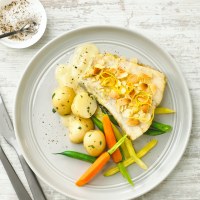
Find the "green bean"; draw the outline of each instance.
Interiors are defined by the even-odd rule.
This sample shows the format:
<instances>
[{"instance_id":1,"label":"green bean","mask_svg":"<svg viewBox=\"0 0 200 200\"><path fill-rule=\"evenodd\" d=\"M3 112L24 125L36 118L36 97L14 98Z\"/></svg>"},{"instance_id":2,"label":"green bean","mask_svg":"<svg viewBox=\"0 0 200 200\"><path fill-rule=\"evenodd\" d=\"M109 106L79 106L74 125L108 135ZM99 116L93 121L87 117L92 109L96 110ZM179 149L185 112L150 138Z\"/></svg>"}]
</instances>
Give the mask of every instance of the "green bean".
<instances>
[{"instance_id":1,"label":"green bean","mask_svg":"<svg viewBox=\"0 0 200 200\"><path fill-rule=\"evenodd\" d=\"M134 184L130 176L130 175L127 170L123 163L124 162L119 162L117 165L119 169L119 170L124 177L126 179L127 179L128 182L133 186L134 186Z\"/></svg>"},{"instance_id":2,"label":"green bean","mask_svg":"<svg viewBox=\"0 0 200 200\"><path fill-rule=\"evenodd\" d=\"M156 129L162 131L163 132L167 132L172 130L172 127L169 125L154 121L153 121L151 125L152 130L153 129Z\"/></svg>"},{"instance_id":3,"label":"green bean","mask_svg":"<svg viewBox=\"0 0 200 200\"><path fill-rule=\"evenodd\" d=\"M153 136L160 135L166 133L166 132L158 130L152 129L151 128L149 129L144 133L147 135Z\"/></svg>"},{"instance_id":4,"label":"green bean","mask_svg":"<svg viewBox=\"0 0 200 200\"><path fill-rule=\"evenodd\" d=\"M95 157L82 153L74 151L67 151L69 150L59 153L54 153L57 154L58 154L73 158L84 161L91 163L93 163L96 159Z\"/></svg>"},{"instance_id":5,"label":"green bean","mask_svg":"<svg viewBox=\"0 0 200 200\"><path fill-rule=\"evenodd\" d=\"M101 121L99 119L93 115L91 118L94 124L102 131L104 131L103 125Z\"/></svg>"}]
</instances>

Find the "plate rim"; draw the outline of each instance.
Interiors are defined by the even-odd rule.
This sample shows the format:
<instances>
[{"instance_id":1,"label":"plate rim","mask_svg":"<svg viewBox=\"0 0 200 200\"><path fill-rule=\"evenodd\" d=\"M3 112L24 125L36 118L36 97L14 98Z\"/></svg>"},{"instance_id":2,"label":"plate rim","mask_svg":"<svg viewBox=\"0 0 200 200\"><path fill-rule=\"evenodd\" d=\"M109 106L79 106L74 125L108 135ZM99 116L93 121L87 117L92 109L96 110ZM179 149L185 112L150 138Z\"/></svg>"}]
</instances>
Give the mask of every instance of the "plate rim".
<instances>
[{"instance_id":1,"label":"plate rim","mask_svg":"<svg viewBox=\"0 0 200 200\"><path fill-rule=\"evenodd\" d=\"M169 175L175 168L180 161L185 151L188 144L191 133L192 127L193 115L192 102L191 97L187 83L185 78L179 66L176 62L170 55L167 51L158 44L152 40L150 39L145 35L136 30L131 30L133 29L118 26L104 25L100 25L92 26L94 25L90 26L85 26L74 29L66 32L58 36L51 40L46 44L31 58L22 74L22 75L18 84L17 90L15 98L14 109L14 123L15 135L18 143L21 149L22 154L30 167L39 178L52 188L62 194L71 198L77 199L77 197L69 194L64 193L64 192L52 184L48 182L32 164L28 157L27 156L19 137L18 130L17 126L18 128L16 117L17 107L20 90L21 87L26 74L31 66L31 64L40 53L44 50L52 43L64 36L78 31L80 32L82 30L99 28L104 29L118 29L119 31L123 31L128 32L132 34L135 34L143 38L153 45L157 47L167 58L171 62L176 66L176 70L178 71L182 78L187 98L188 104L189 114L189 118L190 122L188 128L188 132L187 136L185 139L184 147L183 145L181 151L178 155L173 165L170 165L170 170L166 172L162 179L152 186L148 187L145 191L140 193L136 196L133 198L136 198L150 191L156 187L166 179Z\"/></svg>"}]
</instances>

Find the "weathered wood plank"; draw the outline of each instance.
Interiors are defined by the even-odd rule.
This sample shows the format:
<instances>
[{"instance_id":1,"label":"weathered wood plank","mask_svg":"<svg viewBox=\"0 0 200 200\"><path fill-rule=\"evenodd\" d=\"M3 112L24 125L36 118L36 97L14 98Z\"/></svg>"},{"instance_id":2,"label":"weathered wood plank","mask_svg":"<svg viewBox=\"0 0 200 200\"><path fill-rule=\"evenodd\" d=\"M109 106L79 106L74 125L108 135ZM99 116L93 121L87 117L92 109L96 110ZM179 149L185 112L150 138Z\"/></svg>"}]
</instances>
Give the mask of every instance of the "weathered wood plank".
<instances>
[{"instance_id":1,"label":"weathered wood plank","mask_svg":"<svg viewBox=\"0 0 200 200\"><path fill-rule=\"evenodd\" d=\"M13 117L14 97L16 93L16 88L22 74L26 67L26 65L31 58L42 46L55 37L69 30L83 26L103 24L126 27L140 32L159 44L169 52L179 65L187 81L190 91L192 99L194 112L193 126L190 140L185 153L179 164L166 180L150 192L137 199L140 200L158 200L162 199L169 200L200 200L200 116L200 68L199 64L200 46L200 0L194 0L190 1L186 0L155 0L151 1L145 0L120 0L116 1L112 0L75 0L77 1L69 0L64 1L62 0L53 1L49 0L41 0L46 10L48 18L48 23L47 30L44 36L36 45L24 50L11 49L0 45L0 92L4 99L10 115ZM15 193L3 168L0 162L0 200L17 200ZM4 140L1 140L3 146L11 161L15 166L17 172L28 189L27 183L15 152L6 144ZM42 183L43 187L48 199L54 200L55 199L60 200L69 199L49 188L46 184Z\"/></svg>"}]
</instances>

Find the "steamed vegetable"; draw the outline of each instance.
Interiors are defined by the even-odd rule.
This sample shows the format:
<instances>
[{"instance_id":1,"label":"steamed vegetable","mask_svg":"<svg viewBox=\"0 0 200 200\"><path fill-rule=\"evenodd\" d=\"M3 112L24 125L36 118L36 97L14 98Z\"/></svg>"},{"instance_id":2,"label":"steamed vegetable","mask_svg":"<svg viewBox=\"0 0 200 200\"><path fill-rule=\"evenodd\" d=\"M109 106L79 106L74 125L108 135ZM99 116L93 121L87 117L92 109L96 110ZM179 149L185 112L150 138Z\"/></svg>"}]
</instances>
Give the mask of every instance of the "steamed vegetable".
<instances>
[{"instance_id":1,"label":"steamed vegetable","mask_svg":"<svg viewBox=\"0 0 200 200\"><path fill-rule=\"evenodd\" d=\"M155 147L158 141L155 139L154 139L149 142L136 154L138 158L141 158L146 155L149 151ZM116 167L113 167L107 170L104 174L104 176L109 176L113 175L118 172L119 172L119 170L118 166L114 166ZM124 161L123 162L124 166L127 167L132 164L136 162L135 161L133 157L131 157L129 158Z\"/></svg>"},{"instance_id":2,"label":"steamed vegetable","mask_svg":"<svg viewBox=\"0 0 200 200\"><path fill-rule=\"evenodd\" d=\"M124 141L126 139L127 135L125 135L110 149L106 152L102 153L96 160L87 170L78 180L76 183L77 186L82 186L88 183L91 179L95 177L107 163L110 159L110 155L113 154Z\"/></svg>"},{"instance_id":3,"label":"steamed vegetable","mask_svg":"<svg viewBox=\"0 0 200 200\"><path fill-rule=\"evenodd\" d=\"M107 152L105 152L99 156L96 160L87 170L79 179L76 183L77 186L82 186L88 183L91 179L95 177L97 173L99 173L101 170L107 163L110 159L110 154Z\"/></svg>"},{"instance_id":4,"label":"steamed vegetable","mask_svg":"<svg viewBox=\"0 0 200 200\"><path fill-rule=\"evenodd\" d=\"M118 166L121 173L128 182L132 185L134 185L128 172L121 161L120 163L119 161ZM99 129L103 131L104 129L101 121L94 116L92 116L92 119L94 123ZM121 148L122 157L128 158L129 156L129 154L127 149L124 143L122 145L121 143L120 150ZM112 129L113 127L114 134L118 142L122 137L122 136L118 129L116 128L114 124L112 124ZM102 119L103 117L105 115L102 115Z\"/></svg>"},{"instance_id":5,"label":"steamed vegetable","mask_svg":"<svg viewBox=\"0 0 200 200\"><path fill-rule=\"evenodd\" d=\"M134 184L126 168L123 163L124 162L119 162L117 165L119 170L124 177L126 179L127 179L128 182L133 186L134 186Z\"/></svg>"},{"instance_id":6,"label":"steamed vegetable","mask_svg":"<svg viewBox=\"0 0 200 200\"><path fill-rule=\"evenodd\" d=\"M97 108L97 103L94 97L88 93L86 92L79 92L75 97L72 105L71 108L74 115L85 118L90 118L95 112Z\"/></svg>"},{"instance_id":7,"label":"steamed vegetable","mask_svg":"<svg viewBox=\"0 0 200 200\"><path fill-rule=\"evenodd\" d=\"M158 130L152 129L148 129L150 130L147 130L144 134L151 136L161 135L162 134L166 133L166 132Z\"/></svg>"},{"instance_id":8,"label":"steamed vegetable","mask_svg":"<svg viewBox=\"0 0 200 200\"><path fill-rule=\"evenodd\" d=\"M109 115L104 115L103 118L103 123L104 131L106 139L106 141L108 148L112 148L116 143L116 139L113 131L111 122L108 116ZM115 163L117 163L121 161L122 160L122 156L120 150L118 149L112 154L112 158Z\"/></svg>"},{"instance_id":9,"label":"steamed vegetable","mask_svg":"<svg viewBox=\"0 0 200 200\"><path fill-rule=\"evenodd\" d=\"M130 155L130 157L133 157L135 161L141 168L146 170L147 168L146 164L137 156L132 143L130 139L127 138L125 141L126 146Z\"/></svg>"},{"instance_id":10,"label":"steamed vegetable","mask_svg":"<svg viewBox=\"0 0 200 200\"><path fill-rule=\"evenodd\" d=\"M83 139L86 133L87 132L94 129L94 127L93 123L91 119L85 119L80 117L74 116L70 118L69 123L68 129L69 131L69 137L71 141L71 142L76 143L82 143L83 141Z\"/></svg>"},{"instance_id":11,"label":"steamed vegetable","mask_svg":"<svg viewBox=\"0 0 200 200\"><path fill-rule=\"evenodd\" d=\"M100 155L104 150L106 146L106 143L104 134L99 130L92 130L90 131L89 131L85 134L83 143L85 148L89 155L94 156L95 156L95 157Z\"/></svg>"},{"instance_id":12,"label":"steamed vegetable","mask_svg":"<svg viewBox=\"0 0 200 200\"><path fill-rule=\"evenodd\" d=\"M156 108L154 113L157 114L166 114L175 113L175 111L171 109L163 107L158 107Z\"/></svg>"},{"instance_id":13,"label":"steamed vegetable","mask_svg":"<svg viewBox=\"0 0 200 200\"><path fill-rule=\"evenodd\" d=\"M153 121L151 125L152 130L153 129L156 129L164 132L168 132L172 130L172 126L164 124L159 122Z\"/></svg>"},{"instance_id":14,"label":"steamed vegetable","mask_svg":"<svg viewBox=\"0 0 200 200\"><path fill-rule=\"evenodd\" d=\"M123 136L118 129L113 123L112 126L116 139L119 141ZM125 158L126 159L130 157L128 150L124 142L121 146L120 146L122 151Z\"/></svg>"},{"instance_id":15,"label":"steamed vegetable","mask_svg":"<svg viewBox=\"0 0 200 200\"><path fill-rule=\"evenodd\" d=\"M71 107L73 100L75 96L74 90L73 89L66 86L62 87L60 87L56 89L53 93L52 98L52 103L54 108L58 114L62 115L66 115L71 113Z\"/></svg>"},{"instance_id":16,"label":"steamed vegetable","mask_svg":"<svg viewBox=\"0 0 200 200\"><path fill-rule=\"evenodd\" d=\"M104 131L102 122L96 117L93 115L91 118L93 122L98 128L99 130Z\"/></svg>"},{"instance_id":17,"label":"steamed vegetable","mask_svg":"<svg viewBox=\"0 0 200 200\"><path fill-rule=\"evenodd\" d=\"M132 186L134 185L130 175L127 170L122 161L117 164L117 165L120 171L123 176ZM125 143L121 144L120 149L123 157L123 161L125 157L126 160L129 156L130 157L127 149L125 144L123 144ZM115 136L118 142L122 137L123 137L119 131L115 126L113 123L112 126Z\"/></svg>"},{"instance_id":18,"label":"steamed vegetable","mask_svg":"<svg viewBox=\"0 0 200 200\"><path fill-rule=\"evenodd\" d=\"M74 151L70 151L68 150L60 153L56 153L54 154L58 154L73 158L80 160L86 161L87 162L94 163L96 159L95 157L82 153Z\"/></svg>"}]
</instances>

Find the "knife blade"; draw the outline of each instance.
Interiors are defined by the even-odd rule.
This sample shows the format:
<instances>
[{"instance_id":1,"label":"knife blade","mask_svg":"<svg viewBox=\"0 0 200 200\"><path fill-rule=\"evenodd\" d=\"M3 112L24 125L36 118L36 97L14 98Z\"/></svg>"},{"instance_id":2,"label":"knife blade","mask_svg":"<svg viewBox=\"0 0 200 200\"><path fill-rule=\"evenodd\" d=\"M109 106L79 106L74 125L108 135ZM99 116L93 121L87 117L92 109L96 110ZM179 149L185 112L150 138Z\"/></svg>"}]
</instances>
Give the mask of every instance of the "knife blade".
<instances>
[{"instance_id":1,"label":"knife blade","mask_svg":"<svg viewBox=\"0 0 200 200\"><path fill-rule=\"evenodd\" d=\"M1 123L0 134L4 136L4 137L11 146L13 143L13 139L15 139L15 135L13 133L13 129L14 131L13 125L10 119L6 109L5 110L5 106L1 97L1 94L0 97L0 119Z\"/></svg>"},{"instance_id":2,"label":"knife blade","mask_svg":"<svg viewBox=\"0 0 200 200\"><path fill-rule=\"evenodd\" d=\"M33 197L36 200L46 200L46 198L38 181L35 175L26 162L22 155L16 140L13 126L12 122L7 111L1 95L0 96L0 123L1 121L0 129L0 133L13 148L15 149L17 153L21 164L30 187Z\"/></svg>"},{"instance_id":3,"label":"knife blade","mask_svg":"<svg viewBox=\"0 0 200 200\"><path fill-rule=\"evenodd\" d=\"M20 200L31 200L31 198L18 176L10 163L2 148L1 147L0 145L0 158L4 167L15 190L17 195Z\"/></svg>"}]
</instances>

